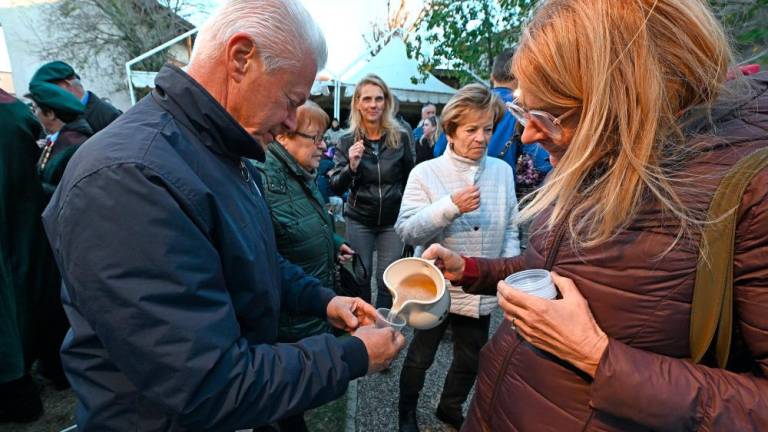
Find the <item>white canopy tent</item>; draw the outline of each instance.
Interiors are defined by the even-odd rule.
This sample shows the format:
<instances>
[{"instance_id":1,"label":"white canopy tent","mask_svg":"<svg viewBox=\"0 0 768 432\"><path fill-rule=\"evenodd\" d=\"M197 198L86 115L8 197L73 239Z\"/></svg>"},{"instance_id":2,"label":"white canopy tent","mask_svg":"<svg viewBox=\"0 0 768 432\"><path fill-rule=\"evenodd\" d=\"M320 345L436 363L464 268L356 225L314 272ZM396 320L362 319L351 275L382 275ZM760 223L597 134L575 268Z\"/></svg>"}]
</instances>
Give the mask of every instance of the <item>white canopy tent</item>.
<instances>
[{"instance_id":1,"label":"white canopy tent","mask_svg":"<svg viewBox=\"0 0 768 432\"><path fill-rule=\"evenodd\" d=\"M411 77L420 78L422 73L418 70L419 63L414 59L408 58L405 43L398 34L394 34L388 44L384 46L378 54L362 65L353 64L339 79L345 87L345 97L352 97L355 85L366 74L374 73L383 79L398 99L405 102L426 103L436 103L445 104L452 96L457 91L432 75L428 73L424 82L413 83Z\"/></svg>"},{"instance_id":2,"label":"white canopy tent","mask_svg":"<svg viewBox=\"0 0 768 432\"><path fill-rule=\"evenodd\" d=\"M366 53L346 67L341 73L326 81L316 81L313 87L312 95L326 94L328 87L334 87L334 117L338 118L340 113L341 97L349 98L353 96L355 85L361 78L370 73L376 74L384 80L398 99L403 102L445 104L452 96L457 91L441 81L431 74L427 74L425 82L421 82L421 73L418 69L419 63L414 59L408 58L406 45L396 30L387 44L372 58ZM412 76L419 80L416 84L411 81Z\"/></svg>"},{"instance_id":3,"label":"white canopy tent","mask_svg":"<svg viewBox=\"0 0 768 432\"><path fill-rule=\"evenodd\" d=\"M418 69L418 61L408 58L405 43L396 30L388 43L371 59L366 53L354 61L339 74L335 74L326 68L318 74L311 90L312 95L329 95L329 88L334 87L334 117L339 117L342 94L346 98L353 96L355 85L363 76L374 72L385 81L395 95L403 102L445 104L456 91L429 73L424 82L412 83L411 77L421 78L421 73ZM132 105L135 101L134 87L154 87L155 72L133 71L132 66L144 59L171 46L176 43L196 33L198 29L194 29L127 62L125 65Z\"/></svg>"}]
</instances>

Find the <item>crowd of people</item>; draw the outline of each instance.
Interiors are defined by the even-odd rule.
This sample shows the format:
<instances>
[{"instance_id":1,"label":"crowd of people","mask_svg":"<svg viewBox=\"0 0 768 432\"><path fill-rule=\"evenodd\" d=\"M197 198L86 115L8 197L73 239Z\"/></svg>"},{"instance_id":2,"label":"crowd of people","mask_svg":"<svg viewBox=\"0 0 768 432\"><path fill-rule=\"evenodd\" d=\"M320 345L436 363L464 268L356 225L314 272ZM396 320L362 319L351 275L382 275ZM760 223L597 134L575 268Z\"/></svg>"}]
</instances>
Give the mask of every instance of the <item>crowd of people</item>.
<instances>
[{"instance_id":1,"label":"crowd of people","mask_svg":"<svg viewBox=\"0 0 768 432\"><path fill-rule=\"evenodd\" d=\"M346 127L309 99L310 86L329 55L322 32L298 0L229 1L200 28L188 67L163 66L151 93L124 114L85 88L73 67L59 60L42 65L29 82L28 105L0 90L2 229L0 304L0 421L32 421L43 411L31 373L33 366L59 389L71 387L77 398L77 430L307 430L303 412L341 397L352 379L387 370L407 344L399 330L374 326L377 307L392 307L392 296L382 280L386 267L409 254L435 261L449 283L450 313L436 328L414 331L399 378L399 431L418 431L417 404L440 341L450 328L453 356L434 415L444 423L466 431L543 430L761 430L768 427L768 266L768 74L747 77L734 68L727 40L711 10L699 0L646 0L620 5L610 0L552 0L541 2L517 45L494 58L490 88L481 84L464 85L442 108L426 103L414 129L401 118L395 92L377 75L369 74L356 83ZM528 269L548 269L560 293L555 301L528 295L502 282L509 274ZM367 270L348 286L339 271L352 262ZM490 336L490 314L499 307L507 320ZM476 390L465 420L463 406L473 386Z\"/></svg>"},{"instance_id":2,"label":"crowd of people","mask_svg":"<svg viewBox=\"0 0 768 432\"><path fill-rule=\"evenodd\" d=\"M59 350L69 325L60 300L61 278L42 225L40 217L62 178L67 164L79 146L118 117L122 113L93 93L84 89L79 76L69 64L59 61L43 64L34 74L29 84L29 106L0 89L0 107L3 135L0 140L2 156L2 228L2 281L0 287L0 365L0 419L24 421L36 418L42 411L42 404L29 371L37 359L39 373L53 382L56 389L62 390L70 387L61 365Z\"/></svg>"}]
</instances>

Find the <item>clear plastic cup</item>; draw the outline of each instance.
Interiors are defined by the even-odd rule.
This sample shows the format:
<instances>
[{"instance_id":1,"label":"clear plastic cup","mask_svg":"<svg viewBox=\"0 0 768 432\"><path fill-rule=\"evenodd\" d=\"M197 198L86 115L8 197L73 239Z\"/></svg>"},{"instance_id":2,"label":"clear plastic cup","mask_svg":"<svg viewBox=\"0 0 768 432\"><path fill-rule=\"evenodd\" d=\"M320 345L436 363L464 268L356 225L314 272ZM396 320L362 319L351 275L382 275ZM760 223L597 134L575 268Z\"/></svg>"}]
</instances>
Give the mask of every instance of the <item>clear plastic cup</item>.
<instances>
[{"instance_id":1,"label":"clear plastic cup","mask_svg":"<svg viewBox=\"0 0 768 432\"><path fill-rule=\"evenodd\" d=\"M401 331L406 324L406 320L398 314L396 315L390 316L390 309L386 308L377 308L377 315L375 323L375 328L385 328L390 327L397 331Z\"/></svg>"},{"instance_id":2,"label":"clear plastic cup","mask_svg":"<svg viewBox=\"0 0 768 432\"><path fill-rule=\"evenodd\" d=\"M542 269L532 269L515 273L507 277L503 282L527 294L546 299L556 299L558 292L553 282L549 271Z\"/></svg>"}]
</instances>

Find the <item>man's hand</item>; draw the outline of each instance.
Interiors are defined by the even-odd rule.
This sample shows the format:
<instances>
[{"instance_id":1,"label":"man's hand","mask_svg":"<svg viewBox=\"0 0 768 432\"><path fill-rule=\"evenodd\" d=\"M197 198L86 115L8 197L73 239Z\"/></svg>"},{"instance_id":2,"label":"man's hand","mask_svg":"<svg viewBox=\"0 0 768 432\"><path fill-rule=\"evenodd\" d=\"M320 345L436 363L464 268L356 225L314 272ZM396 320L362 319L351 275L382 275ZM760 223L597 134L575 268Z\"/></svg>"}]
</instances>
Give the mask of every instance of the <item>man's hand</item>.
<instances>
[{"instance_id":1,"label":"man's hand","mask_svg":"<svg viewBox=\"0 0 768 432\"><path fill-rule=\"evenodd\" d=\"M402 334L389 327L378 329L372 326L366 326L359 329L352 335L362 340L367 350L369 361L368 374L376 373L389 367L394 360L405 345L405 339Z\"/></svg>"},{"instance_id":2,"label":"man's hand","mask_svg":"<svg viewBox=\"0 0 768 432\"><path fill-rule=\"evenodd\" d=\"M349 167L352 172L356 172L360 162L365 149L364 144L362 140L355 142L350 148L348 153L349 161Z\"/></svg>"},{"instance_id":3,"label":"man's hand","mask_svg":"<svg viewBox=\"0 0 768 432\"><path fill-rule=\"evenodd\" d=\"M472 185L465 188L463 188L451 194L451 198L454 203L459 209L462 214L471 212L478 209L480 205L480 193L479 189L476 185Z\"/></svg>"},{"instance_id":4,"label":"man's hand","mask_svg":"<svg viewBox=\"0 0 768 432\"><path fill-rule=\"evenodd\" d=\"M339 254L337 258L341 264L345 264L351 260L355 252L351 247L346 244L342 244L339 250Z\"/></svg>"},{"instance_id":5,"label":"man's hand","mask_svg":"<svg viewBox=\"0 0 768 432\"><path fill-rule=\"evenodd\" d=\"M465 264L464 260L461 255L451 250L446 248L439 244L435 243L425 250L422 255L421 258L428 260L435 260L435 264L443 273L446 279L450 281L458 281L462 279L464 274Z\"/></svg>"},{"instance_id":6,"label":"man's hand","mask_svg":"<svg viewBox=\"0 0 768 432\"><path fill-rule=\"evenodd\" d=\"M336 296L328 303L327 310L327 318L330 324L337 328L350 332L354 331L359 327L374 324L376 317L376 311L374 307L359 298Z\"/></svg>"}]
</instances>

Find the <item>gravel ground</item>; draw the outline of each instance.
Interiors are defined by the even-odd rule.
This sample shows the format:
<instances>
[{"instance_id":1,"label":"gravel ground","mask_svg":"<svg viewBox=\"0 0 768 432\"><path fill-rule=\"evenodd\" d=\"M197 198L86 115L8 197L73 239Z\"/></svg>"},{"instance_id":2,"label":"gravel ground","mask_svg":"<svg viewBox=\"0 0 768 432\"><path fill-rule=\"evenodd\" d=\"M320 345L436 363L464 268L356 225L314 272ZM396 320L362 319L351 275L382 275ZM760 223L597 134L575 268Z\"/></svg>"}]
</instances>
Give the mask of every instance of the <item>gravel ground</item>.
<instances>
[{"instance_id":1,"label":"gravel ground","mask_svg":"<svg viewBox=\"0 0 768 432\"><path fill-rule=\"evenodd\" d=\"M67 390L59 391L55 390L51 383L38 375L33 374L33 377L41 389L41 396L44 406L44 413L42 417L35 422L23 424L18 424L4 423L0 424L0 432L58 432L74 424L75 397L71 390Z\"/></svg>"},{"instance_id":2,"label":"gravel ground","mask_svg":"<svg viewBox=\"0 0 768 432\"><path fill-rule=\"evenodd\" d=\"M405 349L388 372L362 378L351 383L346 395L333 403L308 412L306 418L312 432L359 432L397 431L398 412L397 407L399 376L405 356ZM0 424L0 432L58 432L74 424L75 399L71 390L56 391L49 382L38 376L34 377L41 387L45 413L38 421L24 425ZM440 422L434 415L444 380L452 358L452 342L445 337L440 345L433 365L428 371L418 407L418 422L422 432L453 431L453 428ZM494 333L503 318L498 309L492 317L490 334ZM412 331L408 327L404 332L409 344L412 337ZM344 233L344 224L337 224L337 232ZM473 389L464 408L465 413L474 392ZM375 278L373 278L374 292L375 299Z\"/></svg>"}]
</instances>

